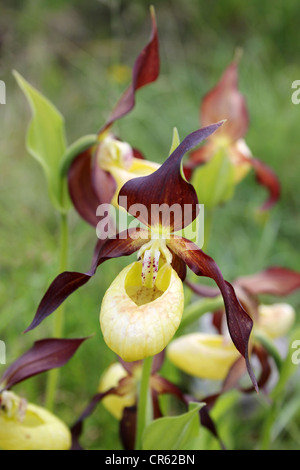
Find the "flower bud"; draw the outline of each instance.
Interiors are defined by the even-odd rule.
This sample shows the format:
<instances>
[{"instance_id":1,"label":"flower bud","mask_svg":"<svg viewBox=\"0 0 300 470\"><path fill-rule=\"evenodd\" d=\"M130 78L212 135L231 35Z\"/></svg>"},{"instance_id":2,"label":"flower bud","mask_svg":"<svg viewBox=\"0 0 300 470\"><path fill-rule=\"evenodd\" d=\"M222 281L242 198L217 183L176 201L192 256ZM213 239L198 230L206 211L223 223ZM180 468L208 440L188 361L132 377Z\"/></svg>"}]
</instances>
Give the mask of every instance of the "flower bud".
<instances>
[{"instance_id":1,"label":"flower bud","mask_svg":"<svg viewBox=\"0 0 300 470\"><path fill-rule=\"evenodd\" d=\"M0 411L0 448L3 450L69 450L71 446L71 433L64 423L45 409L25 401L10 391L3 391L0 397L1 408Z\"/></svg>"},{"instance_id":2,"label":"flower bud","mask_svg":"<svg viewBox=\"0 0 300 470\"><path fill-rule=\"evenodd\" d=\"M131 264L121 271L104 295L100 313L100 322L104 339L108 346L125 361L134 361L143 359L148 356L152 356L162 351L170 341L180 324L184 303L184 298L182 282L173 268L165 263L158 271L154 287L148 287L142 283L142 261Z\"/></svg>"},{"instance_id":3,"label":"flower bud","mask_svg":"<svg viewBox=\"0 0 300 470\"><path fill-rule=\"evenodd\" d=\"M223 380L226 376L230 368L233 364L240 356L238 352L230 339L226 338L222 335L218 335L201 333L192 333L180 337L171 342L167 349L167 356L172 363L186 373L199 378L217 380Z\"/></svg>"}]
</instances>

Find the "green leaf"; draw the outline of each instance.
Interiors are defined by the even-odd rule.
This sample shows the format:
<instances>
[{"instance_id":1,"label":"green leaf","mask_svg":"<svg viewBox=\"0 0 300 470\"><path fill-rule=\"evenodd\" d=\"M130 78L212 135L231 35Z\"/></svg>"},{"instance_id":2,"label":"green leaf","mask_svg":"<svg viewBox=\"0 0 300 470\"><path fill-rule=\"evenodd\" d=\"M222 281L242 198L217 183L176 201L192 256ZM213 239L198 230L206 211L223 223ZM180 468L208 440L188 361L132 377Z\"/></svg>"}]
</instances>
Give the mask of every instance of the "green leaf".
<instances>
[{"instance_id":1,"label":"green leaf","mask_svg":"<svg viewBox=\"0 0 300 470\"><path fill-rule=\"evenodd\" d=\"M199 203L204 204L207 209L211 209L218 205L225 203L232 198L235 189L234 174L234 167L223 151L218 151L211 160L198 168L194 171L191 182L196 190L199 202Z\"/></svg>"},{"instance_id":2,"label":"green leaf","mask_svg":"<svg viewBox=\"0 0 300 470\"><path fill-rule=\"evenodd\" d=\"M169 153L169 157L171 155L180 144L180 140L178 131L176 127L174 127L173 130L172 141Z\"/></svg>"},{"instance_id":3,"label":"green leaf","mask_svg":"<svg viewBox=\"0 0 300 470\"><path fill-rule=\"evenodd\" d=\"M18 84L24 93L29 103L32 114L32 118L27 132L26 145L28 152L41 164L47 180L50 198L55 208L62 212L66 212L69 204L66 180L61 177L60 167L62 158L66 150L65 130L64 119L60 113L48 99L46 98L22 77L18 72L14 71L13 74Z\"/></svg>"},{"instance_id":4,"label":"green leaf","mask_svg":"<svg viewBox=\"0 0 300 470\"><path fill-rule=\"evenodd\" d=\"M199 411L204 405L204 403L190 403L189 411L178 416L166 417L156 419L145 429L142 441L142 450L195 450L198 444L200 435L200 426Z\"/></svg>"}]
</instances>

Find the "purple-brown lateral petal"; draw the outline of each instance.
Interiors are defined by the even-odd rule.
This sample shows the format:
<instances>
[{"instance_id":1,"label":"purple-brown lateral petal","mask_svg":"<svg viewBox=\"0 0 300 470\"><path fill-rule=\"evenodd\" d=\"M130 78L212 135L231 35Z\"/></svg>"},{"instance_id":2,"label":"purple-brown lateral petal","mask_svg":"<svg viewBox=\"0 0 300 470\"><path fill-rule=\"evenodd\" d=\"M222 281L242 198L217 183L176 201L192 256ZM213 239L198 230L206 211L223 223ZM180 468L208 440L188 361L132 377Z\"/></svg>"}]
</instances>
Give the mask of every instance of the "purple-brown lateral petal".
<instances>
[{"instance_id":1,"label":"purple-brown lateral petal","mask_svg":"<svg viewBox=\"0 0 300 470\"><path fill-rule=\"evenodd\" d=\"M118 360L121 364L123 368L127 371L129 375L133 375L134 369L137 367L142 367L143 361L144 360L140 360L129 362L124 361L121 357L118 356ZM165 350L164 350L159 353L153 356L152 366L151 370L151 374L155 374L162 366L163 363L165 359Z\"/></svg>"},{"instance_id":2,"label":"purple-brown lateral petal","mask_svg":"<svg viewBox=\"0 0 300 470\"><path fill-rule=\"evenodd\" d=\"M133 108L135 104L135 95L136 91L144 86L153 82L156 80L159 74L160 63L159 56L159 45L156 21L154 11L151 9L152 29L151 36L149 42L139 55L135 62L132 77L132 82L125 92L123 94L119 100L106 123L99 132L99 135L106 130L117 120L129 113Z\"/></svg>"},{"instance_id":3,"label":"purple-brown lateral petal","mask_svg":"<svg viewBox=\"0 0 300 470\"><path fill-rule=\"evenodd\" d=\"M203 128L188 135L162 165L153 173L147 176L132 179L123 185L119 193L119 205L123 207L132 215L148 226L161 226L165 227L172 232L183 228L189 225L195 218L198 214L199 210L197 196L194 187L183 178L181 172L181 168L182 160L185 154L204 140L219 128L224 122L220 122Z\"/></svg>"},{"instance_id":4,"label":"purple-brown lateral petal","mask_svg":"<svg viewBox=\"0 0 300 470\"><path fill-rule=\"evenodd\" d=\"M172 254L172 261L171 265L173 268L177 273L181 280L184 281L186 277L186 271L187 273L186 265L181 258L174 253L170 250Z\"/></svg>"},{"instance_id":5,"label":"purple-brown lateral petal","mask_svg":"<svg viewBox=\"0 0 300 470\"><path fill-rule=\"evenodd\" d=\"M256 356L261 367L260 377L259 375L258 380L258 385L260 389L264 388L268 382L270 378L272 370L271 366L269 362L269 356L266 350L260 345L255 345L253 348L252 354ZM249 387L251 388L242 389L243 394L244 393L252 393L253 391L253 387Z\"/></svg>"},{"instance_id":6,"label":"purple-brown lateral petal","mask_svg":"<svg viewBox=\"0 0 300 470\"><path fill-rule=\"evenodd\" d=\"M98 199L98 205L103 204L107 204L111 203L114 194L116 189L116 183L112 175L108 172L102 169L99 165L96 158L93 162L92 175L92 183L94 190L97 195Z\"/></svg>"},{"instance_id":7,"label":"purple-brown lateral petal","mask_svg":"<svg viewBox=\"0 0 300 470\"><path fill-rule=\"evenodd\" d=\"M273 266L275 267L270 267L260 272L247 276L243 276L235 280L235 284L240 286L253 295L268 294L276 296L285 296L290 294L300 288L300 273L296 271L286 268Z\"/></svg>"},{"instance_id":8,"label":"purple-brown lateral petal","mask_svg":"<svg viewBox=\"0 0 300 470\"><path fill-rule=\"evenodd\" d=\"M64 366L71 358L74 355L78 348L87 338L71 339L60 339L53 338L49 339L46 339L35 342L33 347L15 361L5 372L0 381L2 385L1 389L8 389L17 384L31 377L46 371Z\"/></svg>"},{"instance_id":9,"label":"purple-brown lateral petal","mask_svg":"<svg viewBox=\"0 0 300 470\"><path fill-rule=\"evenodd\" d=\"M100 203L99 198L93 186L92 177L92 158L93 148L89 148L77 156L73 161L68 172L68 183L69 193L74 206L81 217L92 226L96 227L99 221L96 215L96 210Z\"/></svg>"},{"instance_id":10,"label":"purple-brown lateral petal","mask_svg":"<svg viewBox=\"0 0 300 470\"><path fill-rule=\"evenodd\" d=\"M228 329L233 342L240 353L245 359L249 375L257 391L257 382L251 367L249 359L249 339L253 325L253 321L238 301L234 289L230 283L225 281L219 268L213 259L207 255L193 243L186 239L178 237L172 237L167 243L173 251L184 260L189 267L196 275L208 277L214 280L219 288L224 300Z\"/></svg>"},{"instance_id":11,"label":"purple-brown lateral petal","mask_svg":"<svg viewBox=\"0 0 300 470\"><path fill-rule=\"evenodd\" d=\"M137 411L137 406L135 405L133 406L124 408L122 416L120 423L119 430L120 437L124 450L134 450L135 446L136 431Z\"/></svg>"},{"instance_id":12,"label":"purple-brown lateral petal","mask_svg":"<svg viewBox=\"0 0 300 470\"><path fill-rule=\"evenodd\" d=\"M248 113L245 99L238 89L238 76L237 63L233 61L226 69L217 85L208 93L204 97L201 105L200 118L202 125L206 126L212 123L223 119L227 119L227 121L222 128L218 131L218 135L222 134L227 137L233 142L244 136L247 131L249 123Z\"/></svg>"},{"instance_id":13,"label":"purple-brown lateral petal","mask_svg":"<svg viewBox=\"0 0 300 470\"><path fill-rule=\"evenodd\" d=\"M249 158L245 160L252 165L255 172L257 182L266 188L269 193L269 196L266 202L261 206L261 211L268 210L278 201L280 197L281 189L280 183L277 176L271 168L258 159L254 158Z\"/></svg>"},{"instance_id":14,"label":"purple-brown lateral petal","mask_svg":"<svg viewBox=\"0 0 300 470\"><path fill-rule=\"evenodd\" d=\"M113 258L117 258L123 256L129 256L140 248L148 240L146 231L135 228L121 232L113 239L107 239L94 256L92 265L89 271L85 273L66 271L58 275L51 284L41 301L31 325L24 331L27 332L35 328L61 305L67 297L80 287L87 283L95 273L98 266L107 260Z\"/></svg>"},{"instance_id":15,"label":"purple-brown lateral petal","mask_svg":"<svg viewBox=\"0 0 300 470\"><path fill-rule=\"evenodd\" d=\"M85 409L77 420L71 428L72 441L72 445L71 450L83 450L79 442L79 438L82 433L84 420L90 416L100 401L104 398L109 395L118 394L117 388L111 388L105 392L96 394L94 395Z\"/></svg>"},{"instance_id":16,"label":"purple-brown lateral petal","mask_svg":"<svg viewBox=\"0 0 300 470\"><path fill-rule=\"evenodd\" d=\"M212 298L217 297L220 293L219 289L214 287L203 285L198 284L185 279L185 283L192 291L193 292L201 297L205 297Z\"/></svg>"}]
</instances>

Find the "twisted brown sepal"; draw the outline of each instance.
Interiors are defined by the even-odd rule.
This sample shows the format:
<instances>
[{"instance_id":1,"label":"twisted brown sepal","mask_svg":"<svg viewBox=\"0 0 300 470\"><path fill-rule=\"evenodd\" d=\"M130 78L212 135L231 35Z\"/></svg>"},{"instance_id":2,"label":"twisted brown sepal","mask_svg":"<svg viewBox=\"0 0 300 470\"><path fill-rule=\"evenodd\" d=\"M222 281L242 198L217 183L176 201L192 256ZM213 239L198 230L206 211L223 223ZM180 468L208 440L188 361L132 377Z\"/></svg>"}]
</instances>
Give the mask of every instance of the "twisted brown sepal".
<instances>
[{"instance_id":1,"label":"twisted brown sepal","mask_svg":"<svg viewBox=\"0 0 300 470\"><path fill-rule=\"evenodd\" d=\"M278 178L274 171L267 165L260 160L254 157L248 158L240 153L240 157L244 162L249 163L252 167L254 171L257 182L267 190L270 195L260 208L261 211L267 211L275 205L279 199L281 194L281 186Z\"/></svg>"},{"instance_id":2,"label":"twisted brown sepal","mask_svg":"<svg viewBox=\"0 0 300 470\"><path fill-rule=\"evenodd\" d=\"M108 120L98 133L101 134L105 131L117 120L129 113L133 108L135 104L135 94L137 90L153 82L158 78L160 66L159 51L159 42L155 15L153 7L151 8L152 31L150 39L148 43L136 59L133 69L132 77L132 81L130 85L121 97L112 112Z\"/></svg>"},{"instance_id":3,"label":"twisted brown sepal","mask_svg":"<svg viewBox=\"0 0 300 470\"><path fill-rule=\"evenodd\" d=\"M94 160L93 156L95 149L95 144L79 154L69 163L68 178L68 185L71 198L75 208L81 217L92 226L96 226L100 219L96 217L96 209L101 203L110 202L115 190L115 183L111 175L99 168ZM132 82L128 89L122 95L107 121L102 127L98 133L99 136L108 130L114 122L129 113L133 108L135 104L135 94L137 90L153 82L158 78L160 62L159 57L159 45L157 28L154 10L151 8L152 31L150 40L137 58L133 67ZM138 150L134 149L134 153L135 157L139 158L143 156Z\"/></svg>"},{"instance_id":4,"label":"twisted brown sepal","mask_svg":"<svg viewBox=\"0 0 300 470\"><path fill-rule=\"evenodd\" d=\"M117 258L123 256L128 256L135 252L145 243L149 240L147 231L141 230L137 228L122 231L113 239L107 239L103 244L99 243L99 250L95 252L92 265L89 271L85 273L66 271L58 275L51 284L40 303L34 318L32 322L25 332L27 332L35 328L46 318L58 308L64 301L70 295L80 287L87 283L95 274L98 266L107 260L113 258Z\"/></svg>"},{"instance_id":5,"label":"twisted brown sepal","mask_svg":"<svg viewBox=\"0 0 300 470\"><path fill-rule=\"evenodd\" d=\"M81 344L88 338L70 339L61 339L52 338L40 340L34 343L34 346L16 360L4 373L0 381L0 390L9 389L13 386L31 377L55 368L59 368L65 365L75 353Z\"/></svg>"},{"instance_id":6,"label":"twisted brown sepal","mask_svg":"<svg viewBox=\"0 0 300 470\"><path fill-rule=\"evenodd\" d=\"M223 127L218 131L218 135L224 135L233 142L245 135L247 131L249 123L249 118L245 98L238 89L238 64L234 60L226 69L216 86L209 92L203 98L200 110L200 120L202 125L206 126L212 123L223 119L227 120Z\"/></svg>"},{"instance_id":7,"label":"twisted brown sepal","mask_svg":"<svg viewBox=\"0 0 300 470\"><path fill-rule=\"evenodd\" d=\"M159 168L153 173L147 176L132 179L124 184L119 193L118 203L130 213L144 224L151 227L158 226L166 228L170 232L179 230L189 225L197 216L199 212L198 201L196 192L193 186L182 177L182 160L185 154L208 137L222 125L224 121L221 121L193 132L186 137ZM163 205L170 210L163 210Z\"/></svg>"},{"instance_id":8,"label":"twisted brown sepal","mask_svg":"<svg viewBox=\"0 0 300 470\"><path fill-rule=\"evenodd\" d=\"M208 277L214 280L219 288L224 300L228 329L233 342L240 353L245 359L249 375L256 390L258 391L257 382L249 360L249 340L253 324L253 321L238 301L233 287L229 282L225 281L218 266L212 258L207 255L193 243L186 239L178 237L172 237L167 243L173 251L184 260L187 265L196 275Z\"/></svg>"}]
</instances>

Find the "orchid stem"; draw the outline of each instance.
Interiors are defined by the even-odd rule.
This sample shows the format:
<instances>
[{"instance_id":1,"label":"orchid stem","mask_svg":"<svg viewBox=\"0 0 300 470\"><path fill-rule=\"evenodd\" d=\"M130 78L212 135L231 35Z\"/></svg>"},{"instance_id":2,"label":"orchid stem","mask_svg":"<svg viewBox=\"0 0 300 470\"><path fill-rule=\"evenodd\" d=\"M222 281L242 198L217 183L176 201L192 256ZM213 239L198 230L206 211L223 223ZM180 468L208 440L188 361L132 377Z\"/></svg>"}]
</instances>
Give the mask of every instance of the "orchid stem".
<instances>
[{"instance_id":1,"label":"orchid stem","mask_svg":"<svg viewBox=\"0 0 300 470\"><path fill-rule=\"evenodd\" d=\"M282 366L283 363L282 359L278 350L272 341L265 335L256 331L258 332L254 332L254 337L256 341L262 345L273 359L280 374Z\"/></svg>"},{"instance_id":2,"label":"orchid stem","mask_svg":"<svg viewBox=\"0 0 300 470\"><path fill-rule=\"evenodd\" d=\"M61 213L60 224L60 242L59 265L60 272L67 270L68 250L68 244L69 234L68 229L67 216L65 213ZM52 369L48 374L47 379L45 404L46 408L52 411L54 407L55 399L59 376L59 369ZM55 338L62 338L63 334L64 312L64 304L62 304L57 310L54 317L53 336Z\"/></svg>"},{"instance_id":3,"label":"orchid stem","mask_svg":"<svg viewBox=\"0 0 300 470\"><path fill-rule=\"evenodd\" d=\"M192 303L185 308L183 316L181 321L180 326L176 334L181 334L183 329L200 318L204 314L209 312L213 312L220 309L224 307L223 297L221 295L213 298L207 298L196 301Z\"/></svg>"},{"instance_id":4,"label":"orchid stem","mask_svg":"<svg viewBox=\"0 0 300 470\"><path fill-rule=\"evenodd\" d=\"M152 405L151 398L151 391L149 385L151 375L152 363L153 357L149 357L144 359L143 364L138 401L137 417L136 438L135 450L141 450L143 432L147 425L152 421L153 415Z\"/></svg>"}]
</instances>

